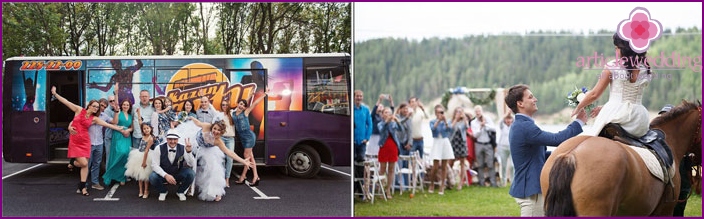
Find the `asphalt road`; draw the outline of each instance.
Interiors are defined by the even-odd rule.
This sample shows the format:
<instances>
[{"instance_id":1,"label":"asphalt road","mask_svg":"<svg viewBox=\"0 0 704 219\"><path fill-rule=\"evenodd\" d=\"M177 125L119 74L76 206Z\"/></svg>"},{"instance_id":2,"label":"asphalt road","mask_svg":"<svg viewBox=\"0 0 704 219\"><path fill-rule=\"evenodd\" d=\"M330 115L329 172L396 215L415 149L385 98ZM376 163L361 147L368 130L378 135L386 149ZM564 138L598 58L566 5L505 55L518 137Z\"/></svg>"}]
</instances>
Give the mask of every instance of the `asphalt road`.
<instances>
[{"instance_id":1,"label":"asphalt road","mask_svg":"<svg viewBox=\"0 0 704 219\"><path fill-rule=\"evenodd\" d=\"M310 179L301 179L287 176L277 167L259 167L259 173L262 180L257 188L244 185L234 185L235 176L231 177L231 187L226 189L227 193L220 202L205 202L189 196L187 201L180 202L175 194L176 187L171 186L166 201L161 202L157 200L158 194L152 190L148 199L138 198L138 185L135 181L128 182L123 186L117 185L112 197L120 200L107 201L103 200L109 192L110 186L101 191L90 189L90 196L85 197L75 193L75 185L79 178L78 171L69 172L64 164L11 164L3 161L2 200L2 216L184 216L225 216L229 217L256 216L343 216L347 217L352 215L350 172L351 167L323 167L317 177ZM233 173L241 172L241 167L233 167Z\"/></svg>"}]
</instances>

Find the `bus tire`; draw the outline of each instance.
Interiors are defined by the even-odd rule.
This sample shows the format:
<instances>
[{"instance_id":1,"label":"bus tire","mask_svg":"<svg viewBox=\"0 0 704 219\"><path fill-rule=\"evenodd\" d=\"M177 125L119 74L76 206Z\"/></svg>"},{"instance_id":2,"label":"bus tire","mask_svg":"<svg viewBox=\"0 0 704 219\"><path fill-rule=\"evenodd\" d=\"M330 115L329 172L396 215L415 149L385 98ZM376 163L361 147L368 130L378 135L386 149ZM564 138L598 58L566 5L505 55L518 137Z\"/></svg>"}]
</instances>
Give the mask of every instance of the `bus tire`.
<instances>
[{"instance_id":1,"label":"bus tire","mask_svg":"<svg viewBox=\"0 0 704 219\"><path fill-rule=\"evenodd\" d=\"M288 156L287 162L286 166L289 174L295 177L304 178L311 178L317 175L320 169L321 163L320 156L317 151L308 145L299 145L292 150Z\"/></svg>"}]
</instances>

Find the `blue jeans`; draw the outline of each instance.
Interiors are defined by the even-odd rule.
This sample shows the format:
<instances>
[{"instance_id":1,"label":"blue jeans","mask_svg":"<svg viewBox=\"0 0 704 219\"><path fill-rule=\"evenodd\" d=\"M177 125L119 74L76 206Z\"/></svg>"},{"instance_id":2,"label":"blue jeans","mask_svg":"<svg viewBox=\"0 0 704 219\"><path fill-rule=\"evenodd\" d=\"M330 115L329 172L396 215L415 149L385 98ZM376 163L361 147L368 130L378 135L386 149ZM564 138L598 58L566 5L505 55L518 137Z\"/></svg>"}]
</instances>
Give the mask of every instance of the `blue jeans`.
<instances>
[{"instance_id":1,"label":"blue jeans","mask_svg":"<svg viewBox=\"0 0 704 219\"><path fill-rule=\"evenodd\" d=\"M354 162L364 162L365 160L366 148L366 144L362 143L363 144L354 144Z\"/></svg>"},{"instance_id":2,"label":"blue jeans","mask_svg":"<svg viewBox=\"0 0 704 219\"><path fill-rule=\"evenodd\" d=\"M233 159L227 155L225 155L225 163L224 161L225 169L225 176L226 178L230 178L232 168L233 164ZM234 146L235 144L234 137L221 137L227 149L234 152Z\"/></svg>"},{"instance_id":3,"label":"blue jeans","mask_svg":"<svg viewBox=\"0 0 704 219\"><path fill-rule=\"evenodd\" d=\"M100 165L102 161L103 151L103 144L99 144L101 145L91 145L91 152L89 160L89 169L90 181L91 181L93 185L100 185L99 181L100 171Z\"/></svg>"},{"instance_id":4,"label":"blue jeans","mask_svg":"<svg viewBox=\"0 0 704 219\"><path fill-rule=\"evenodd\" d=\"M424 143L423 139L419 139L421 140L412 140L412 144L410 152L411 151L418 151L419 156L422 158L423 158L424 154Z\"/></svg>"},{"instance_id":5,"label":"blue jeans","mask_svg":"<svg viewBox=\"0 0 704 219\"><path fill-rule=\"evenodd\" d=\"M180 183L177 193L184 193L193 182L194 181L195 173L192 168L184 167L180 169L179 173L173 176L178 185ZM154 172L152 172L149 178L150 184L154 186L155 189L160 193L167 193L166 185L163 183L167 182L165 178L161 176Z\"/></svg>"}]
</instances>

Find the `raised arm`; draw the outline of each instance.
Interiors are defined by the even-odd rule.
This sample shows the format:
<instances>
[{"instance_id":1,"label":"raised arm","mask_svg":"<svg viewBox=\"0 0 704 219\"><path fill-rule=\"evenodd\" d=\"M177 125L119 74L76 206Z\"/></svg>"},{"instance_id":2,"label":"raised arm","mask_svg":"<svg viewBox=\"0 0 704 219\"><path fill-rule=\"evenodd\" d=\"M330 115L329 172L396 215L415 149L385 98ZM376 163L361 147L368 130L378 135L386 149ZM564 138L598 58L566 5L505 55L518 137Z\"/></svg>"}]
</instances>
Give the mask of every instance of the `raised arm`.
<instances>
[{"instance_id":1,"label":"raised arm","mask_svg":"<svg viewBox=\"0 0 704 219\"><path fill-rule=\"evenodd\" d=\"M255 100L252 103L245 111L245 115L248 116L249 116L250 113L258 103L262 101L268 94L266 91L263 95L259 97Z\"/></svg>"},{"instance_id":2,"label":"raised arm","mask_svg":"<svg viewBox=\"0 0 704 219\"><path fill-rule=\"evenodd\" d=\"M141 125L143 121L141 114L140 108L138 106L135 110L135 113L137 114L135 114L138 120L137 120L138 122L139 123L136 123Z\"/></svg>"},{"instance_id":3,"label":"raised arm","mask_svg":"<svg viewBox=\"0 0 704 219\"><path fill-rule=\"evenodd\" d=\"M212 124L208 123L205 123L200 121L196 118L192 116L189 116L189 119L193 121L195 125L202 128L203 129L209 130Z\"/></svg>"},{"instance_id":4,"label":"raised arm","mask_svg":"<svg viewBox=\"0 0 704 219\"><path fill-rule=\"evenodd\" d=\"M532 124L525 129L527 139L529 139L537 145L553 146L557 146L566 140L572 137L577 135L583 131L580 124L578 122L574 121L566 128L558 133L554 133L541 130L539 127L534 124Z\"/></svg>"},{"instance_id":5,"label":"raised arm","mask_svg":"<svg viewBox=\"0 0 704 219\"><path fill-rule=\"evenodd\" d=\"M79 113L82 109L83 108L79 106L73 103L72 103L63 97L59 95L56 91L56 87L54 86L52 86L51 91L52 95L62 103L68 107L69 109L75 113Z\"/></svg>"},{"instance_id":6,"label":"raised arm","mask_svg":"<svg viewBox=\"0 0 704 219\"><path fill-rule=\"evenodd\" d=\"M157 110L155 109L157 111L154 111L158 114L164 113L171 109L172 107L173 106L169 106L165 107L161 110Z\"/></svg>"},{"instance_id":7,"label":"raised arm","mask_svg":"<svg viewBox=\"0 0 704 219\"><path fill-rule=\"evenodd\" d=\"M121 131L122 131L122 128L119 126L105 122L105 121L97 117L93 117L92 123L97 124L114 130Z\"/></svg>"},{"instance_id":8,"label":"raised arm","mask_svg":"<svg viewBox=\"0 0 704 219\"><path fill-rule=\"evenodd\" d=\"M584 108L598 99L606 89L611 81L612 75L611 71L607 69L604 69L601 74L596 84L592 90L587 91L584 98L575 108L572 113L570 117L577 115Z\"/></svg>"},{"instance_id":9,"label":"raised arm","mask_svg":"<svg viewBox=\"0 0 704 219\"><path fill-rule=\"evenodd\" d=\"M141 60L138 59L134 60L138 63L137 64L133 66L127 68L134 71L141 69L142 66L143 68L143 64Z\"/></svg>"},{"instance_id":10,"label":"raised arm","mask_svg":"<svg viewBox=\"0 0 704 219\"><path fill-rule=\"evenodd\" d=\"M113 93L115 96L115 101L117 101L119 107L121 107L121 104L119 100L119 82L116 82L114 86L115 87Z\"/></svg>"},{"instance_id":11,"label":"raised arm","mask_svg":"<svg viewBox=\"0 0 704 219\"><path fill-rule=\"evenodd\" d=\"M88 87L88 88L92 88L97 89L101 91L106 92L112 87L112 84L116 82L115 76L114 74L111 78L109 83L104 86L100 86L95 83L96 82L91 82ZM115 90L118 90L116 86Z\"/></svg>"}]
</instances>

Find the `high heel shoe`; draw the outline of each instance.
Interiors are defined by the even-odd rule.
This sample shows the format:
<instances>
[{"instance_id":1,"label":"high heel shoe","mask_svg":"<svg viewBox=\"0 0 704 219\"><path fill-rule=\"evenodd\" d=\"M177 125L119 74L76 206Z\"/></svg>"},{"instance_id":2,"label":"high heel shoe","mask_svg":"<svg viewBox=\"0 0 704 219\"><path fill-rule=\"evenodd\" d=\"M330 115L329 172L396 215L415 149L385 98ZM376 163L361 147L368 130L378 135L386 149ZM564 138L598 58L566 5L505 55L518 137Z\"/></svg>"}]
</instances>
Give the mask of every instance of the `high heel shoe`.
<instances>
[{"instance_id":1,"label":"high heel shoe","mask_svg":"<svg viewBox=\"0 0 704 219\"><path fill-rule=\"evenodd\" d=\"M78 188L76 192L76 193L81 194L84 196L89 196L89 194L87 190L87 187L85 185L86 182L79 182L78 184Z\"/></svg>"},{"instance_id":2,"label":"high heel shoe","mask_svg":"<svg viewBox=\"0 0 704 219\"><path fill-rule=\"evenodd\" d=\"M71 158L69 161L68 167L67 165L69 171L72 172L75 166L74 161L76 160L75 158Z\"/></svg>"},{"instance_id":3,"label":"high heel shoe","mask_svg":"<svg viewBox=\"0 0 704 219\"><path fill-rule=\"evenodd\" d=\"M240 185L245 184L246 179L247 180L246 176L242 181L235 181L235 184Z\"/></svg>"},{"instance_id":4,"label":"high heel shoe","mask_svg":"<svg viewBox=\"0 0 704 219\"><path fill-rule=\"evenodd\" d=\"M258 186L261 179L259 178L257 178L256 181L252 181L254 182L249 185L253 187L254 187Z\"/></svg>"}]
</instances>

